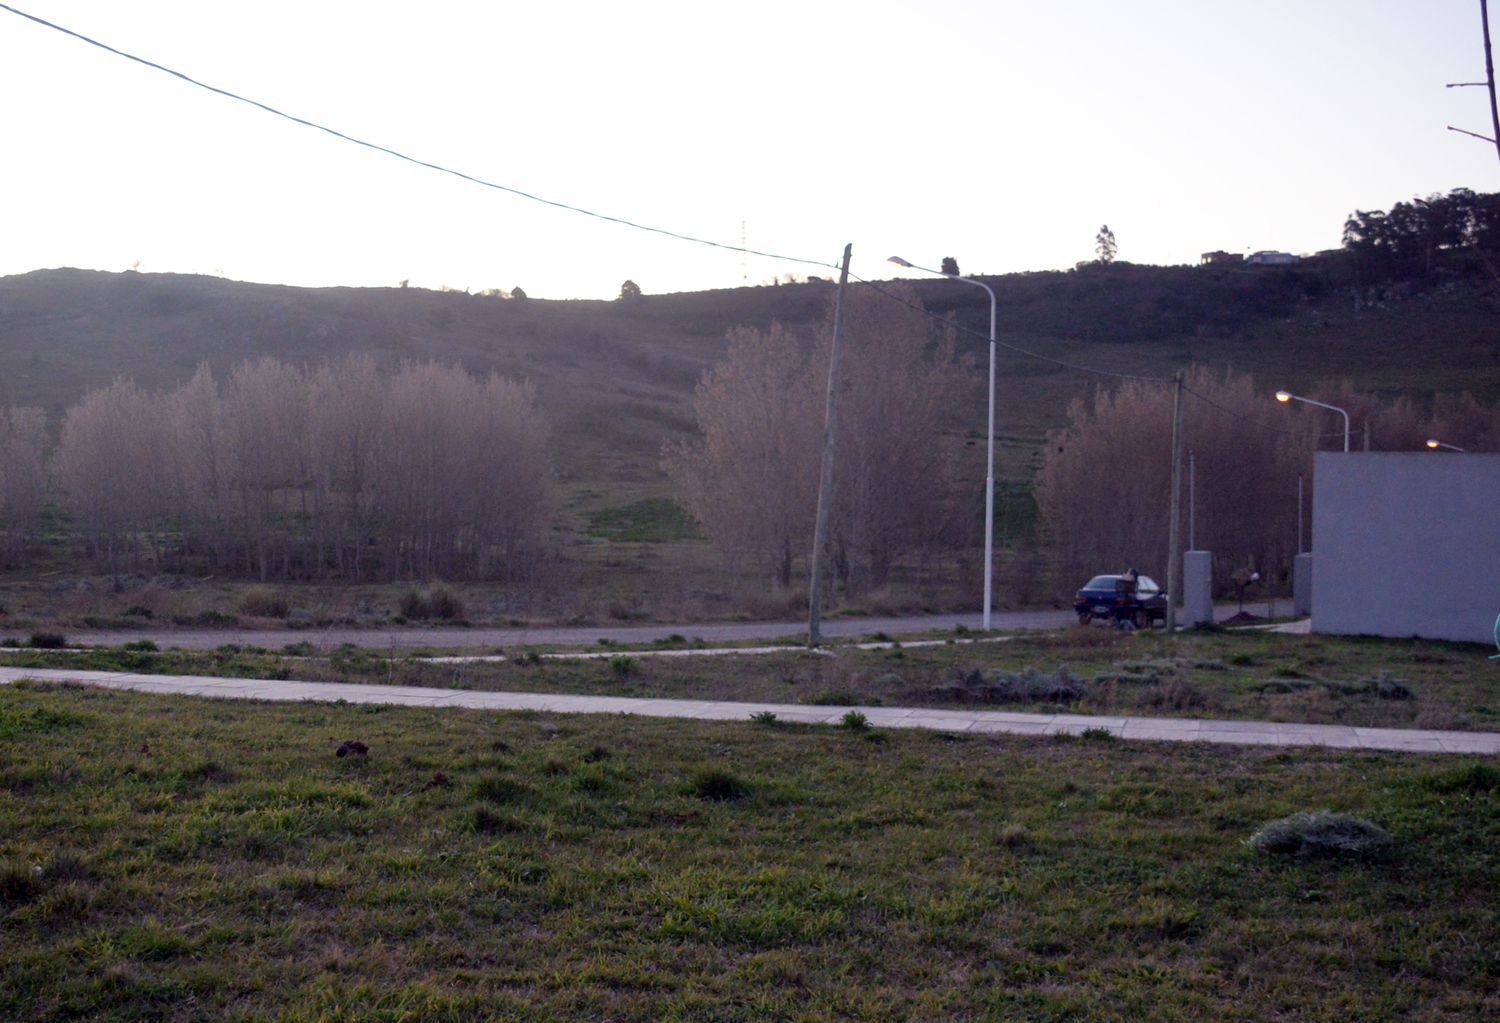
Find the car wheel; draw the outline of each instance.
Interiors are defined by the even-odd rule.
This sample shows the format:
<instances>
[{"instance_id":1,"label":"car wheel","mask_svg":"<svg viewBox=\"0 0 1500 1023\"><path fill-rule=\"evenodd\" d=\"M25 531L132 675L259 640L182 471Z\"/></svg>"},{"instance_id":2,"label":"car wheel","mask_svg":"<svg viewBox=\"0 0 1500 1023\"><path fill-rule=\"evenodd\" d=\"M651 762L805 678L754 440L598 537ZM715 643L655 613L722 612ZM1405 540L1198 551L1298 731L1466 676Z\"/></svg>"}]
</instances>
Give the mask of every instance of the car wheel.
<instances>
[{"instance_id":1,"label":"car wheel","mask_svg":"<svg viewBox=\"0 0 1500 1023\"><path fill-rule=\"evenodd\" d=\"M1129 620L1133 628L1139 629L1142 624L1142 613L1140 609L1136 609L1131 612Z\"/></svg>"}]
</instances>

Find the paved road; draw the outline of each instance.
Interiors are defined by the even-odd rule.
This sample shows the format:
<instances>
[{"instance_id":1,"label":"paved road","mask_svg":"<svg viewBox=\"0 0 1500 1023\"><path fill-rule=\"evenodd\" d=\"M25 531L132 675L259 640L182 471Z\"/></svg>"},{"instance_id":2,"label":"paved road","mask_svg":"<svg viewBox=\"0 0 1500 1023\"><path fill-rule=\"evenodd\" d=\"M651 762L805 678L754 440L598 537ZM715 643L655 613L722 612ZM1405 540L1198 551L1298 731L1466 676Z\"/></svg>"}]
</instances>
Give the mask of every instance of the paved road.
<instances>
[{"instance_id":1,"label":"paved road","mask_svg":"<svg viewBox=\"0 0 1500 1023\"><path fill-rule=\"evenodd\" d=\"M551 714L598 713L706 720L746 720L753 714L768 711L784 722L837 724L850 707L478 691L401 686L239 679L0 667L0 685L23 678L77 682L112 689L219 698L282 701L344 701L348 703L540 711ZM859 707L872 726L982 733L1006 733L1031 735L1076 734L1100 728L1127 740L1189 742L1287 747L1302 746L1440 754L1500 755L1500 734L1243 721L987 711L888 707Z\"/></svg>"},{"instance_id":2,"label":"paved road","mask_svg":"<svg viewBox=\"0 0 1500 1023\"><path fill-rule=\"evenodd\" d=\"M115 645L147 639L163 648L210 649L226 644L239 644L275 650L289 644L307 642L318 648L331 648L345 643L373 649L427 647L448 649L507 648L534 645L584 646L605 638L621 644L644 644L674 635L711 642L734 642L806 636L807 622L786 622L631 625L612 624L576 627L440 627L285 629L137 629L69 631L66 638L74 645ZM824 622L824 635L839 638L867 636L879 632L896 635L952 629L957 623L978 631L983 616L976 613L895 617L841 619ZM997 630L1046 630L1063 628L1076 622L1071 610L1000 612L991 617ZM1222 620L1238 611L1237 604L1216 607L1216 616ZM12 630L0 633L0 637L25 639L28 633ZM1284 614L1289 605L1283 600L1280 609ZM1265 604L1250 609L1264 613Z\"/></svg>"}]
</instances>

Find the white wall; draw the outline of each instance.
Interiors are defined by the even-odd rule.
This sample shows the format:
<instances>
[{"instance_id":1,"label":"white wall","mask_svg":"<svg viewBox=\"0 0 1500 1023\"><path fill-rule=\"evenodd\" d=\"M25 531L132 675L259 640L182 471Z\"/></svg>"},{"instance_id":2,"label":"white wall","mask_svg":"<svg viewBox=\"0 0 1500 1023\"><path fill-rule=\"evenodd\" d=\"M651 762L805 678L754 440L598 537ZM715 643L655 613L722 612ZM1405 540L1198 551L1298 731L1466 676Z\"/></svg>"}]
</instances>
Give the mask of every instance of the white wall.
<instances>
[{"instance_id":1,"label":"white wall","mask_svg":"<svg viewBox=\"0 0 1500 1023\"><path fill-rule=\"evenodd\" d=\"M1315 456L1313 499L1313 579L1311 628L1315 632L1432 638L1490 643L1500 609L1500 455L1438 452L1388 453L1320 453Z\"/></svg>"}]
</instances>

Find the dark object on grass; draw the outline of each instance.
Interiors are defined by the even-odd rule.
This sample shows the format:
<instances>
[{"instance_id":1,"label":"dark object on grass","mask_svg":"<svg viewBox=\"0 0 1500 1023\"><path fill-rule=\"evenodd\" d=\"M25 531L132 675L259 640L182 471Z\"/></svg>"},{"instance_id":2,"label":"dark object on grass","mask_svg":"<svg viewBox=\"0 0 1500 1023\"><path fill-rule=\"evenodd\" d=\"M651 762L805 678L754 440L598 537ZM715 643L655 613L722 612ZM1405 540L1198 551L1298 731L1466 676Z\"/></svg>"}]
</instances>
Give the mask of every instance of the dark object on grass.
<instances>
[{"instance_id":1,"label":"dark object on grass","mask_svg":"<svg viewBox=\"0 0 1500 1023\"><path fill-rule=\"evenodd\" d=\"M367 745L357 740L346 740L335 750L335 755L340 758L348 756L367 757L369 750Z\"/></svg>"},{"instance_id":2,"label":"dark object on grass","mask_svg":"<svg viewBox=\"0 0 1500 1023\"><path fill-rule=\"evenodd\" d=\"M67 644L66 639L63 635L55 633L35 632L29 637L28 645L34 648L43 649L53 649L64 648Z\"/></svg>"},{"instance_id":3,"label":"dark object on grass","mask_svg":"<svg viewBox=\"0 0 1500 1023\"><path fill-rule=\"evenodd\" d=\"M749 785L731 772L720 768L702 768L689 779L687 787L689 792L699 798L716 801L728 801L742 799L749 796L751 790Z\"/></svg>"},{"instance_id":4,"label":"dark object on grass","mask_svg":"<svg viewBox=\"0 0 1500 1023\"><path fill-rule=\"evenodd\" d=\"M1251 846L1265 853L1292 856L1299 859L1327 858L1372 859L1389 850L1394 844L1393 836L1377 826L1358 818L1325 810L1314 812L1300 812L1267 824L1254 834L1248 841Z\"/></svg>"},{"instance_id":5,"label":"dark object on grass","mask_svg":"<svg viewBox=\"0 0 1500 1023\"><path fill-rule=\"evenodd\" d=\"M444 772L437 772L424 784L424 789L439 788L447 788L452 786L452 782Z\"/></svg>"}]
</instances>

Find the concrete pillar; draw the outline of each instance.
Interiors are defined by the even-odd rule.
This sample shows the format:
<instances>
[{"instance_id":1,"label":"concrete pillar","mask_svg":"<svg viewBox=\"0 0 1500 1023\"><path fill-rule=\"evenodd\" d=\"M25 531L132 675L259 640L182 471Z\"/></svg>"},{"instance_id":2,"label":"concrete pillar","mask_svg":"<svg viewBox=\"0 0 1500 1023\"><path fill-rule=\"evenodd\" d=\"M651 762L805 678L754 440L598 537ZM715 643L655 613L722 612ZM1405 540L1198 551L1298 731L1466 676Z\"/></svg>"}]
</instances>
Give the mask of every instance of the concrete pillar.
<instances>
[{"instance_id":1,"label":"concrete pillar","mask_svg":"<svg viewBox=\"0 0 1500 1023\"><path fill-rule=\"evenodd\" d=\"M1313 558L1312 552L1295 555L1293 577L1293 613L1297 616L1310 616L1312 608L1312 592Z\"/></svg>"},{"instance_id":2,"label":"concrete pillar","mask_svg":"<svg viewBox=\"0 0 1500 1023\"><path fill-rule=\"evenodd\" d=\"M1183 556L1183 624L1188 626L1213 623L1212 582L1212 556L1210 551L1186 551Z\"/></svg>"}]
</instances>

